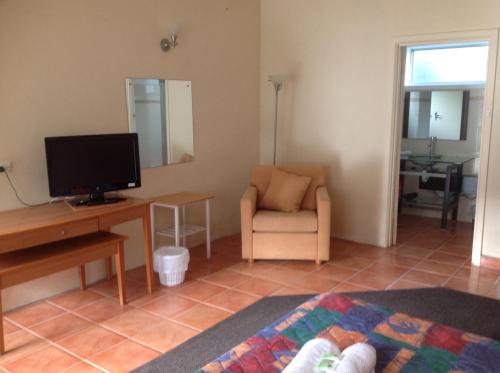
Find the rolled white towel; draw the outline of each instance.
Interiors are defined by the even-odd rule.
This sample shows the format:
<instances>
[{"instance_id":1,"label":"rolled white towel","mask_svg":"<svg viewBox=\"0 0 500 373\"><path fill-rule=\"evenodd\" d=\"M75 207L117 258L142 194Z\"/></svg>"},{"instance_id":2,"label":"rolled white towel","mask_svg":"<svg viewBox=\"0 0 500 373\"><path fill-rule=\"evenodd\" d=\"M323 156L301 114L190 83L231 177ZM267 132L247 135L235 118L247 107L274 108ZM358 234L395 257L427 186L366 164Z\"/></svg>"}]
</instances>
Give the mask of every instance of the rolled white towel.
<instances>
[{"instance_id":1,"label":"rolled white towel","mask_svg":"<svg viewBox=\"0 0 500 373\"><path fill-rule=\"evenodd\" d=\"M333 372L337 373L370 373L374 372L376 363L376 351L374 347L365 343L357 343L348 347L343 351L342 351L340 363Z\"/></svg>"},{"instance_id":2,"label":"rolled white towel","mask_svg":"<svg viewBox=\"0 0 500 373\"><path fill-rule=\"evenodd\" d=\"M296 356L283 371L283 373L312 373L317 365L325 354L329 353L337 356L340 355L340 351L335 344L325 339L317 338L318 339L313 339L305 343Z\"/></svg>"}]
</instances>

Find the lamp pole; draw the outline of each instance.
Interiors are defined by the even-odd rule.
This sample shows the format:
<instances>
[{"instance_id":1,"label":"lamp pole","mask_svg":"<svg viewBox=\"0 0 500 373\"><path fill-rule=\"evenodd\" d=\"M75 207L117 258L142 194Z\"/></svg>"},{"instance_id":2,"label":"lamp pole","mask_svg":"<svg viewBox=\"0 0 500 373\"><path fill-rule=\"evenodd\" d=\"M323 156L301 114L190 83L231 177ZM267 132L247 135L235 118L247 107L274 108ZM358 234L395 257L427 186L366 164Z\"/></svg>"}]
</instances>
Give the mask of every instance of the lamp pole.
<instances>
[{"instance_id":1,"label":"lamp pole","mask_svg":"<svg viewBox=\"0 0 500 373\"><path fill-rule=\"evenodd\" d=\"M270 77L268 81L272 82L275 90L275 106L274 127L274 137L273 158L273 165L275 165L276 167L277 161L277 139L278 117L278 108L279 96L279 92L281 89L283 84L282 80L273 78L274 77Z\"/></svg>"}]
</instances>

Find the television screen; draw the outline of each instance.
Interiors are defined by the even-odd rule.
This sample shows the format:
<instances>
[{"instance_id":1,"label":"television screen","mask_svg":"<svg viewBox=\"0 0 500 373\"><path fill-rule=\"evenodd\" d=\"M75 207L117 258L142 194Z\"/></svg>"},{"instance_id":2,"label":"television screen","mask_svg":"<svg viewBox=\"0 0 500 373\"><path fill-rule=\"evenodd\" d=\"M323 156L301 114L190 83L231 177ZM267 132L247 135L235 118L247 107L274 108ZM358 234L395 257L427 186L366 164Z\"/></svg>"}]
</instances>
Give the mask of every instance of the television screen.
<instances>
[{"instance_id":1,"label":"television screen","mask_svg":"<svg viewBox=\"0 0 500 373\"><path fill-rule=\"evenodd\" d=\"M141 187L138 141L137 134L130 134L95 135L83 136L51 137L45 138L45 143L50 194L52 197L80 195L84 194L95 195L101 195L105 192Z\"/></svg>"}]
</instances>

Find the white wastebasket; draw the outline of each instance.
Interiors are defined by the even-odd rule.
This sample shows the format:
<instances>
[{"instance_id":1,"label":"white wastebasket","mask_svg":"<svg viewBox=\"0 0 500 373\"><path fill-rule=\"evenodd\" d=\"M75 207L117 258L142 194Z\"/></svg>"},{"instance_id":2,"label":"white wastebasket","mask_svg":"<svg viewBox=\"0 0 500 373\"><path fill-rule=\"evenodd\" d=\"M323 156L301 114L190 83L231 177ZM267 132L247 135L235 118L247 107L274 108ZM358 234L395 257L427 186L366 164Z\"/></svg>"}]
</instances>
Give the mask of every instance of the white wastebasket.
<instances>
[{"instance_id":1,"label":"white wastebasket","mask_svg":"<svg viewBox=\"0 0 500 373\"><path fill-rule=\"evenodd\" d=\"M175 286L181 284L185 278L185 272L187 271L190 257L188 248L177 246L163 246L154 251L154 270L159 273L160 281L163 286Z\"/></svg>"}]
</instances>

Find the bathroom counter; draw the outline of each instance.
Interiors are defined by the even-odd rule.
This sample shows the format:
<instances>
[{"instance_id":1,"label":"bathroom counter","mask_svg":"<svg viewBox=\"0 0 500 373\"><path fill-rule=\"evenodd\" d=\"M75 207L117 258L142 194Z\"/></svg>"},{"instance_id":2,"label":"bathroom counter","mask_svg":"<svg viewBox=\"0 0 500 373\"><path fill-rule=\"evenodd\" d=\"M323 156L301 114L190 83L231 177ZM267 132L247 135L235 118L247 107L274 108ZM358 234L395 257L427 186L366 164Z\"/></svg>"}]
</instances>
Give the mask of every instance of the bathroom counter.
<instances>
[{"instance_id":1,"label":"bathroom counter","mask_svg":"<svg viewBox=\"0 0 500 373\"><path fill-rule=\"evenodd\" d=\"M465 164L474 160L476 156L436 156L432 157L423 155L409 155L406 160L402 157L400 176L419 177L420 189L424 189L444 192L443 198L432 198L432 200L421 198L408 199L402 196L399 203L410 207L434 209L441 210L441 229L447 229L448 215L452 210L452 220L456 222L458 214L459 199L462 188L463 174L463 168ZM425 165L426 161L430 163Z\"/></svg>"}]
</instances>

